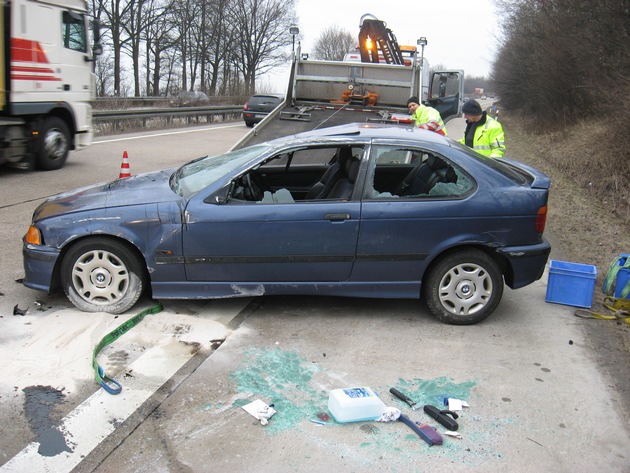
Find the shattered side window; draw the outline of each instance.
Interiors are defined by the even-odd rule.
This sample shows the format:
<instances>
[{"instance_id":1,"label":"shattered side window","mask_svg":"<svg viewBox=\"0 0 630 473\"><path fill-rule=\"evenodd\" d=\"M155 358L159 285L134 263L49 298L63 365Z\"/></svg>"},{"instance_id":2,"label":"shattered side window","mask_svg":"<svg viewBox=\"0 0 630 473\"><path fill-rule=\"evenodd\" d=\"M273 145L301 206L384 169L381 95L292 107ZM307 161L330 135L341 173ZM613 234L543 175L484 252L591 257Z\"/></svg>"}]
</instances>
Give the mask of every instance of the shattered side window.
<instances>
[{"instance_id":1,"label":"shattered side window","mask_svg":"<svg viewBox=\"0 0 630 473\"><path fill-rule=\"evenodd\" d=\"M442 156L432 151L413 147L385 145L377 145L372 147L368 179L364 195L368 199L394 199L453 198L462 197L473 190L475 186L474 180L460 168Z\"/></svg>"},{"instance_id":2,"label":"shattered side window","mask_svg":"<svg viewBox=\"0 0 630 473\"><path fill-rule=\"evenodd\" d=\"M474 186L473 181L457 167L453 166L453 168L457 176L457 182L447 182L449 183L440 182L436 183L433 188L429 191L428 195L434 197L454 197L461 196L469 192Z\"/></svg>"}]
</instances>

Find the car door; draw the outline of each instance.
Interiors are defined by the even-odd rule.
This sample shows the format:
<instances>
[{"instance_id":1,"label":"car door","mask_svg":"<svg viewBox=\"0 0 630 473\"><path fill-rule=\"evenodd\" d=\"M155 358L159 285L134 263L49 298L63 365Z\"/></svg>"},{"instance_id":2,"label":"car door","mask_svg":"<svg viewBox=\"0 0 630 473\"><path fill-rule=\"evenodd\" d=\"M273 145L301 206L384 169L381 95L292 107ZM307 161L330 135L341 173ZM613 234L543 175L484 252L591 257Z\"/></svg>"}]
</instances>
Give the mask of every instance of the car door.
<instances>
[{"instance_id":1,"label":"car door","mask_svg":"<svg viewBox=\"0 0 630 473\"><path fill-rule=\"evenodd\" d=\"M475 182L462 170L449 163L453 171L444 174L444 178L434 179L443 172L432 173L414 172L417 167L424 167L440 156L431 150L414 145L380 144L376 143L371 147L369 169L367 175L363 202L361 230L357 250L357 256L352 275L352 281L382 281L415 282L420 281L425 264L424 260L452 238L462 233L471 209L466 203L466 197L474 190ZM414 195L403 191L405 178L410 174L430 182L429 186L416 186L410 182L410 189L416 187L422 189L422 194ZM409 160L399 158L410 155Z\"/></svg>"},{"instance_id":2,"label":"car door","mask_svg":"<svg viewBox=\"0 0 630 473\"><path fill-rule=\"evenodd\" d=\"M433 72L430 83L430 96L428 100L428 104L439 112L445 122L452 118L458 117L461 112L462 100L464 93L464 71L460 70L446 70L442 71L437 71Z\"/></svg>"},{"instance_id":3,"label":"car door","mask_svg":"<svg viewBox=\"0 0 630 473\"><path fill-rule=\"evenodd\" d=\"M361 211L360 199L354 197L349 200L328 199L307 201L277 202L258 202L238 200L228 197L225 203L216 203L202 194L193 197L186 208L183 238L187 279L191 281L276 282L340 282L349 278L355 258Z\"/></svg>"}]
</instances>

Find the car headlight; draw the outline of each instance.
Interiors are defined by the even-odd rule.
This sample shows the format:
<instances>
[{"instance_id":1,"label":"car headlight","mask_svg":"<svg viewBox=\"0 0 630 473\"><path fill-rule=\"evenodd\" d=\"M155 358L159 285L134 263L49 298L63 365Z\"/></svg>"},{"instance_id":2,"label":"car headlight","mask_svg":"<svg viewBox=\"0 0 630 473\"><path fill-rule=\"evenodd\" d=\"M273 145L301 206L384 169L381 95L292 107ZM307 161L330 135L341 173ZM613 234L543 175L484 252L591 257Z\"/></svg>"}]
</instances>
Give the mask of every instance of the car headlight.
<instances>
[{"instance_id":1,"label":"car headlight","mask_svg":"<svg viewBox=\"0 0 630 473\"><path fill-rule=\"evenodd\" d=\"M24 238L24 241L29 244L36 245L42 245L42 239L40 230L36 227L32 225L31 225L28 230Z\"/></svg>"}]
</instances>

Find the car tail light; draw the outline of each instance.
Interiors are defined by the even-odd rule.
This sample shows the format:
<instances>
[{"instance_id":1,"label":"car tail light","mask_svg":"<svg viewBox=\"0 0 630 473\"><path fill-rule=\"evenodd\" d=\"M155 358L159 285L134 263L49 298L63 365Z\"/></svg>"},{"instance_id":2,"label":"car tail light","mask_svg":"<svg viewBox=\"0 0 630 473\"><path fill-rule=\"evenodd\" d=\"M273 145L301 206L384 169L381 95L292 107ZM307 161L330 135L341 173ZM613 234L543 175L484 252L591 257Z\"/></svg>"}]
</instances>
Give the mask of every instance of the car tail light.
<instances>
[{"instance_id":1,"label":"car tail light","mask_svg":"<svg viewBox=\"0 0 630 473\"><path fill-rule=\"evenodd\" d=\"M248 110L248 103L247 101L244 105L244 109L243 107L244 110Z\"/></svg>"},{"instance_id":2,"label":"car tail light","mask_svg":"<svg viewBox=\"0 0 630 473\"><path fill-rule=\"evenodd\" d=\"M543 205L545 206L540 207L537 214L535 226L536 232L543 234L546 225L547 209L547 205Z\"/></svg>"}]
</instances>

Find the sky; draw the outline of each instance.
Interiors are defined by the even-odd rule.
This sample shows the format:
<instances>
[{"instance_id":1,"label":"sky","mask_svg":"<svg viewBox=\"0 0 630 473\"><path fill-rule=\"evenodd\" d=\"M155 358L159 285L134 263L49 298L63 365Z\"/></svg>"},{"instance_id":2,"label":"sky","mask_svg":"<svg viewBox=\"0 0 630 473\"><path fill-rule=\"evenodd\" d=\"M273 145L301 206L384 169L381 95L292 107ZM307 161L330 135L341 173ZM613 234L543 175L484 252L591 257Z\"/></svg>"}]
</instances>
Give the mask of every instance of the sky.
<instances>
[{"instance_id":1,"label":"sky","mask_svg":"<svg viewBox=\"0 0 630 473\"><path fill-rule=\"evenodd\" d=\"M489 76L492 61L497 51L497 44L501 31L493 0L379 0L297 0L297 12L300 34L301 52L309 53L323 30L333 25L358 36L361 17L368 13L387 23L387 27L391 29L400 44L415 45L420 37L426 37L428 42L423 53L431 66L440 65L452 69L463 69L467 75L478 76ZM262 80L275 84L281 84L282 91L288 72L279 70Z\"/></svg>"}]
</instances>

